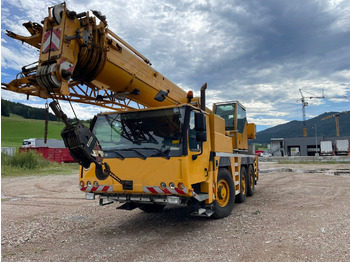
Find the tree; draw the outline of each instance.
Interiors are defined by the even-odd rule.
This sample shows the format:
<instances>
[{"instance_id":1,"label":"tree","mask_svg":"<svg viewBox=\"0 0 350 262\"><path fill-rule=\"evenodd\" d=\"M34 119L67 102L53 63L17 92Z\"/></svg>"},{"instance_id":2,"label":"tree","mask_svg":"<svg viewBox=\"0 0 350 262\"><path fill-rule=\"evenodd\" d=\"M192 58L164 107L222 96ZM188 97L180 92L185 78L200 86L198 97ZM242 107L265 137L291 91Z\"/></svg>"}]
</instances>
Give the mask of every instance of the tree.
<instances>
[{"instance_id":1,"label":"tree","mask_svg":"<svg viewBox=\"0 0 350 262\"><path fill-rule=\"evenodd\" d=\"M2 100L1 103L1 115L4 116L9 117L10 111L8 103L5 103L8 101Z\"/></svg>"}]
</instances>

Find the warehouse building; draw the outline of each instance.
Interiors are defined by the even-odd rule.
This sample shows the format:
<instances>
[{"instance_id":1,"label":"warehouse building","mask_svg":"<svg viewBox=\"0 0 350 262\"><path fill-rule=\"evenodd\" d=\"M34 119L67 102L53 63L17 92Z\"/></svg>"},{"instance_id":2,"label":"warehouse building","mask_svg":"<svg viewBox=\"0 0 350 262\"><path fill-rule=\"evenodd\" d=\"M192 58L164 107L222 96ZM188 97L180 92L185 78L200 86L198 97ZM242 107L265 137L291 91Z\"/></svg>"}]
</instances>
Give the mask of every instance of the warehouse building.
<instances>
[{"instance_id":1,"label":"warehouse building","mask_svg":"<svg viewBox=\"0 0 350 262\"><path fill-rule=\"evenodd\" d=\"M337 154L336 150L336 146L337 140L345 140L350 141L350 136L332 137L319 136L317 137L308 137L286 138L271 138L270 145L270 151L273 156L311 156L320 155L321 151L321 146L320 148L321 141L331 141L333 146L334 154Z\"/></svg>"}]
</instances>

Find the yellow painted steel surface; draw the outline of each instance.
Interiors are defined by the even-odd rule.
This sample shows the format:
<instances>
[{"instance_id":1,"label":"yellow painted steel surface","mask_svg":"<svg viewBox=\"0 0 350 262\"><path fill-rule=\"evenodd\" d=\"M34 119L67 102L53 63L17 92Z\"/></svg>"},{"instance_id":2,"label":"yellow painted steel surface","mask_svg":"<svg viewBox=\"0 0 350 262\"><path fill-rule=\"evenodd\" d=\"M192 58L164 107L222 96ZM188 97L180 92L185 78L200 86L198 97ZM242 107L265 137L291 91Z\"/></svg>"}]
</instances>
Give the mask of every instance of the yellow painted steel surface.
<instances>
[{"instance_id":1,"label":"yellow painted steel surface","mask_svg":"<svg viewBox=\"0 0 350 262\"><path fill-rule=\"evenodd\" d=\"M225 135L225 120L218 116L214 114L209 114L210 124L210 125L211 147L213 152L223 152L232 153L233 149L232 144L232 139L229 137Z\"/></svg>"},{"instance_id":2,"label":"yellow painted steel surface","mask_svg":"<svg viewBox=\"0 0 350 262\"><path fill-rule=\"evenodd\" d=\"M126 49L125 49L120 53L113 50L107 53L107 61L103 69L100 74L96 76L96 80L104 84L102 86L115 92L131 92L136 88L140 90L140 95L130 95L130 98L135 101L148 107L154 107L177 104L186 102L186 97L187 93L166 78ZM168 97L169 99L162 102L159 102L154 99L159 90L169 91Z\"/></svg>"},{"instance_id":3,"label":"yellow painted steel surface","mask_svg":"<svg viewBox=\"0 0 350 262\"><path fill-rule=\"evenodd\" d=\"M248 123L247 133L247 137L249 140L253 140L256 139L256 125L253 123Z\"/></svg>"},{"instance_id":4,"label":"yellow painted steel surface","mask_svg":"<svg viewBox=\"0 0 350 262\"><path fill-rule=\"evenodd\" d=\"M92 184L96 180L99 184L108 185L113 185L113 191L117 193L140 194L145 193L143 186L154 187L159 186L163 182L168 186L172 182L177 186L181 181L187 189L188 196L192 196L188 191L191 187L191 185L208 180L210 179L207 172L205 172L205 168L209 169L208 162L206 156L200 156L195 163L189 155L185 157L173 157L169 160L164 158L156 157L151 157L144 160L140 158L127 158L123 160L118 158L106 159L105 160L116 175L122 179L133 181L133 190L124 191L121 184L120 184L110 177L104 180L100 180L96 178L94 164L91 165L90 169L83 171L83 177L79 179L86 184L89 180Z\"/></svg>"}]
</instances>

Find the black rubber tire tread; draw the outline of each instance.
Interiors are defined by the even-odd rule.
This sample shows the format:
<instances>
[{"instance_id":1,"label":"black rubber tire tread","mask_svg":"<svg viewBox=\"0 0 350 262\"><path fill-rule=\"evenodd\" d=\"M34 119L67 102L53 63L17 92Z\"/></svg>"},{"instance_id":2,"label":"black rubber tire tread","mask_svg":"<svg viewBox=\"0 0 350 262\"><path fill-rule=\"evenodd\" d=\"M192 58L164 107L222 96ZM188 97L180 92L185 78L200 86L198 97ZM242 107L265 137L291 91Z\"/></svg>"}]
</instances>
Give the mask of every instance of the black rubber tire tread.
<instances>
[{"instance_id":1,"label":"black rubber tire tread","mask_svg":"<svg viewBox=\"0 0 350 262\"><path fill-rule=\"evenodd\" d=\"M165 205L155 204L141 204L138 208L147 213L154 213L162 211L164 209Z\"/></svg>"},{"instance_id":2,"label":"black rubber tire tread","mask_svg":"<svg viewBox=\"0 0 350 262\"><path fill-rule=\"evenodd\" d=\"M228 184L230 192L229 191L230 195L229 200L226 206L222 207L218 204L216 200L214 202L214 213L211 217L218 219L226 217L231 214L232 211L234 207L235 199L235 190L234 183L232 177L232 176L229 171L225 168L220 168L218 172L218 176L217 180L218 182L222 179L226 180Z\"/></svg>"},{"instance_id":3,"label":"black rubber tire tread","mask_svg":"<svg viewBox=\"0 0 350 262\"><path fill-rule=\"evenodd\" d=\"M249 165L248 169L247 178L248 176L247 192L247 196L253 196L255 188L255 174L254 169L252 165ZM251 180L251 173L253 176L253 180L252 182ZM251 181L252 183L251 185Z\"/></svg>"},{"instance_id":4,"label":"black rubber tire tread","mask_svg":"<svg viewBox=\"0 0 350 262\"><path fill-rule=\"evenodd\" d=\"M242 166L241 168L240 177L240 192L236 197L236 202L239 203L243 203L245 201L247 193L247 172L246 168ZM242 188L242 179L244 175L245 177L246 185L246 189L244 194L243 195Z\"/></svg>"}]
</instances>

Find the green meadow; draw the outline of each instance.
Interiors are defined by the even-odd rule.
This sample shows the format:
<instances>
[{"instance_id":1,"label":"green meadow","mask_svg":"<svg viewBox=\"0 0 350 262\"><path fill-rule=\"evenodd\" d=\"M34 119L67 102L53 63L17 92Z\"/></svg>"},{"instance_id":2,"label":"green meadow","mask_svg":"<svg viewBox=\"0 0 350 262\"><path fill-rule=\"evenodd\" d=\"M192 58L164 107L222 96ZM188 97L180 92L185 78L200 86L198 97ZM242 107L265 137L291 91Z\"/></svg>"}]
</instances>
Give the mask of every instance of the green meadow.
<instances>
[{"instance_id":1,"label":"green meadow","mask_svg":"<svg viewBox=\"0 0 350 262\"><path fill-rule=\"evenodd\" d=\"M38 175L57 174L55 175L77 173L79 169L79 165L76 163L59 163L47 161L33 152L18 154L17 152L14 156L10 156L2 154L1 157L1 177L15 176ZM23 139L34 138L44 138L45 121L41 120L27 119L17 115L10 114L10 117L1 116L1 147L15 147L18 149L22 144ZM60 134L65 125L61 122L49 121L48 132L48 139L62 139Z\"/></svg>"},{"instance_id":2,"label":"green meadow","mask_svg":"<svg viewBox=\"0 0 350 262\"><path fill-rule=\"evenodd\" d=\"M15 147L19 148L21 146L24 139L35 138L44 138L45 121L43 120L27 119L17 115L11 114L10 113L10 117L1 116L1 147ZM64 123L55 121L49 121L48 130L48 139L62 139L60 134L64 127Z\"/></svg>"}]
</instances>

